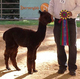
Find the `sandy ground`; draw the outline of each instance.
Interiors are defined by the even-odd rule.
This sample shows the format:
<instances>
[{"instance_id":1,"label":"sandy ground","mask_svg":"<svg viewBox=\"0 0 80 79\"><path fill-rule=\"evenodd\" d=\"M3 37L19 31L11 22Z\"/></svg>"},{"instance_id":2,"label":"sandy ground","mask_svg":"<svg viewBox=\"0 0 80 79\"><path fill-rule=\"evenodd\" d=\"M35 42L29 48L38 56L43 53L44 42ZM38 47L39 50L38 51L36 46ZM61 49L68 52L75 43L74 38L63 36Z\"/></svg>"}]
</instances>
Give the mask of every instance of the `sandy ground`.
<instances>
[{"instance_id":1,"label":"sandy ground","mask_svg":"<svg viewBox=\"0 0 80 79\"><path fill-rule=\"evenodd\" d=\"M5 48L5 44L2 38L3 34L3 32L12 27L21 27L30 29L35 30L37 30L37 26L35 27L36 26L31 27L33 26L26 26L28 27L22 26L10 25L6 26L8 25L1 26L3 25L0 25L0 79L80 79L80 34L79 36L80 32L80 28L77 28L77 48L78 52L77 57L77 63L76 63L78 67L77 71L76 72L76 76L70 76L69 73L68 68L67 71L63 74L61 74L61 75L57 73L58 69L57 57L56 50L56 45L54 41L53 28L54 27L47 27L46 37L39 48L38 49L37 54L36 65L36 69L39 71L30 75L27 74L26 60L27 58L27 49L23 47L19 47L17 59L17 63L19 67L20 69L21 67L21 71L16 71L14 67L12 66L11 61L9 61L10 67L13 70L9 70L9 71L5 69L4 58L4 54L3 56ZM68 59L68 48L66 45L65 50L66 48L67 57Z\"/></svg>"}]
</instances>

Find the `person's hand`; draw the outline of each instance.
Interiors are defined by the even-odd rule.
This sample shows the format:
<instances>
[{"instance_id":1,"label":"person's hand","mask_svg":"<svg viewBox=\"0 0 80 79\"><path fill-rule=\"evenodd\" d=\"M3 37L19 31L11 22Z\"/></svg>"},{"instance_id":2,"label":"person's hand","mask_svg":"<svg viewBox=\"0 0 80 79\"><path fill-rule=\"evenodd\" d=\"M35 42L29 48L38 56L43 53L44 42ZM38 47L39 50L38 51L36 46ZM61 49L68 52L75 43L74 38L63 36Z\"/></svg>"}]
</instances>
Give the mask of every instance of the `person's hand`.
<instances>
[{"instance_id":1,"label":"person's hand","mask_svg":"<svg viewBox=\"0 0 80 79\"><path fill-rule=\"evenodd\" d=\"M71 11L67 11L69 12L69 17L72 16L72 12Z\"/></svg>"},{"instance_id":2,"label":"person's hand","mask_svg":"<svg viewBox=\"0 0 80 79\"><path fill-rule=\"evenodd\" d=\"M52 15L51 14L52 23L54 20Z\"/></svg>"}]
</instances>

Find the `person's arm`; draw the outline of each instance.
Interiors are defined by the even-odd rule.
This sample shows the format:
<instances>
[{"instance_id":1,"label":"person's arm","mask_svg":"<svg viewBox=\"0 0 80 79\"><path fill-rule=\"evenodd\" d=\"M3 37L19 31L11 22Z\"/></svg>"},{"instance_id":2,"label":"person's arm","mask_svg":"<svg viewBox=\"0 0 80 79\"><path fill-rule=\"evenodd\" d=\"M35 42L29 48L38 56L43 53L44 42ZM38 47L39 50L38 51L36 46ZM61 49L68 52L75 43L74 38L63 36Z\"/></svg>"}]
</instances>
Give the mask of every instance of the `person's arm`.
<instances>
[{"instance_id":1,"label":"person's arm","mask_svg":"<svg viewBox=\"0 0 80 79\"><path fill-rule=\"evenodd\" d=\"M50 0L48 10L48 11L53 17L53 15L54 11L53 13L54 6L53 8L54 4L54 0Z\"/></svg>"},{"instance_id":2,"label":"person's arm","mask_svg":"<svg viewBox=\"0 0 80 79\"><path fill-rule=\"evenodd\" d=\"M76 15L80 13L80 0L74 0L76 1L75 5L76 3L76 7L71 11L72 13L72 15Z\"/></svg>"}]
</instances>

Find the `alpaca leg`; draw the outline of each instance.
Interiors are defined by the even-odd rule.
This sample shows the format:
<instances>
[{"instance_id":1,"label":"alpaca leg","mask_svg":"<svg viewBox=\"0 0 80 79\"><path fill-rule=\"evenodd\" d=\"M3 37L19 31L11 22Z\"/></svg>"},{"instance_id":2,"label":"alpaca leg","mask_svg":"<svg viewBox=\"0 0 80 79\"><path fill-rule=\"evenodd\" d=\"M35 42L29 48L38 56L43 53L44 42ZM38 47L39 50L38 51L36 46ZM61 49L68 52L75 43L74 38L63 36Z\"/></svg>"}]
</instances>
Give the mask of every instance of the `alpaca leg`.
<instances>
[{"instance_id":1,"label":"alpaca leg","mask_svg":"<svg viewBox=\"0 0 80 79\"><path fill-rule=\"evenodd\" d=\"M35 61L36 59L36 49L33 55L33 72L37 72L35 65L36 65Z\"/></svg>"},{"instance_id":2,"label":"alpaca leg","mask_svg":"<svg viewBox=\"0 0 80 79\"><path fill-rule=\"evenodd\" d=\"M20 70L17 65L16 59L17 53L17 48L14 48L12 51L12 52L10 56L11 61L13 65L16 69L16 70Z\"/></svg>"},{"instance_id":3,"label":"alpaca leg","mask_svg":"<svg viewBox=\"0 0 80 79\"><path fill-rule=\"evenodd\" d=\"M27 57L27 63L28 73L31 74L32 74L33 62L33 52L32 52L28 50Z\"/></svg>"},{"instance_id":4,"label":"alpaca leg","mask_svg":"<svg viewBox=\"0 0 80 79\"><path fill-rule=\"evenodd\" d=\"M6 65L6 69L10 70L8 63L10 54L10 51L7 49L6 49L4 54L5 64Z\"/></svg>"},{"instance_id":5,"label":"alpaca leg","mask_svg":"<svg viewBox=\"0 0 80 79\"><path fill-rule=\"evenodd\" d=\"M35 68L36 62L35 64L35 59L33 62L33 72L38 72Z\"/></svg>"}]
</instances>

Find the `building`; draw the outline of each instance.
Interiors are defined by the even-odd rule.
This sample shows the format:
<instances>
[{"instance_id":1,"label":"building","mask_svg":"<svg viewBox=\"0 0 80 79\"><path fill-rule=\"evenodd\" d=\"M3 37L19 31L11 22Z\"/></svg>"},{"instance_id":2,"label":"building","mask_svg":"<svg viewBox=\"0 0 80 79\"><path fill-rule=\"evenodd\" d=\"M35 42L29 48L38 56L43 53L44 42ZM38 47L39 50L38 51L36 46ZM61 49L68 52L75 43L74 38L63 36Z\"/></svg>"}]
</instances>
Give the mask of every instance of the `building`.
<instances>
[{"instance_id":1,"label":"building","mask_svg":"<svg viewBox=\"0 0 80 79\"><path fill-rule=\"evenodd\" d=\"M35 19L39 18L38 10L39 12L39 10L43 11L44 10L48 10L49 1L51 0L0 0L0 20L13 20L26 19ZM77 20L80 20L80 15L79 13Z\"/></svg>"}]
</instances>

